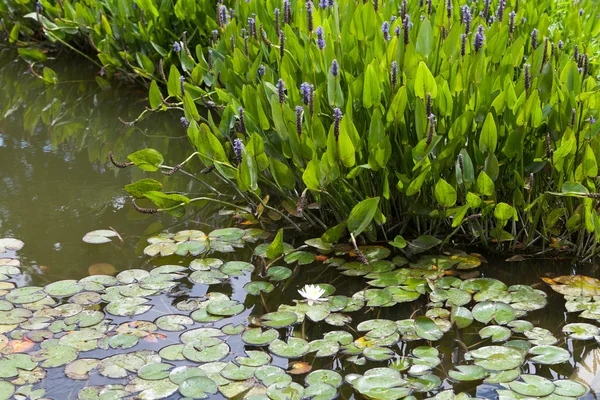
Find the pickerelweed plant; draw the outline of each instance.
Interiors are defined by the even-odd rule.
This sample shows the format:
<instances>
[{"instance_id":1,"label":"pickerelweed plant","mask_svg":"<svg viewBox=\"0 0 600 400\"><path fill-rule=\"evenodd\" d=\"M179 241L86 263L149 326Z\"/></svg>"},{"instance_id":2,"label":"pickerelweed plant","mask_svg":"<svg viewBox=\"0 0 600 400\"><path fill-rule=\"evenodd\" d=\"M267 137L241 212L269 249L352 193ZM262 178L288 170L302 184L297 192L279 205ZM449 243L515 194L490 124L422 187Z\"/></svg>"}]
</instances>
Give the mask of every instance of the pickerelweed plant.
<instances>
[{"instance_id":1,"label":"pickerelweed plant","mask_svg":"<svg viewBox=\"0 0 600 400\"><path fill-rule=\"evenodd\" d=\"M210 0L180 0L175 3L150 0L108 0L104 1L38 0L0 0L0 39L5 35L10 44L19 47L19 53L23 59L31 64L44 62L47 57L47 50L65 48L78 52L100 67L103 75L145 79L160 78L157 67L161 59L180 52L189 53L187 42L208 43L218 25L217 9ZM49 84L53 81L44 77ZM229 16L230 11L224 13Z\"/></svg>"},{"instance_id":2,"label":"pickerelweed plant","mask_svg":"<svg viewBox=\"0 0 600 400\"><path fill-rule=\"evenodd\" d=\"M234 3L234 15L222 20L211 48L196 48L196 53L178 52L179 66L170 66L166 97L155 80L150 86L149 103L153 111L176 109L184 112L189 139L202 163L224 179L233 183L254 211L261 208L266 193L284 202L273 207L297 222L299 217L316 226L331 227L323 239L337 242L346 232L389 239L399 248L407 245L402 236L428 235L485 244L505 242L514 250L550 245L577 251L582 258L594 254L600 237L600 217L596 210L599 140L597 59L600 24L598 3L590 1L568 3L549 0L498 2L416 1L357 2L344 0L317 3L254 1ZM150 191L144 195L171 212L190 199ZM163 157L148 148L129 157L133 163L160 169ZM208 107L207 114L198 113L197 104Z\"/></svg>"}]
</instances>

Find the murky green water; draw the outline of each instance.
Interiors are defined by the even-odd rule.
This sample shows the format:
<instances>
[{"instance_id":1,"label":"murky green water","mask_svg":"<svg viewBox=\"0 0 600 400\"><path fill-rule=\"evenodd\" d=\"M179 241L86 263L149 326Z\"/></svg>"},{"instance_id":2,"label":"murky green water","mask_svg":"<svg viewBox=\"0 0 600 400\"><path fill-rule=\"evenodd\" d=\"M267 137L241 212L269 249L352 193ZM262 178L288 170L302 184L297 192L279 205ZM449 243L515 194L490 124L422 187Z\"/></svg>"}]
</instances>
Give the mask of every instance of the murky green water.
<instances>
[{"instance_id":1,"label":"murky green water","mask_svg":"<svg viewBox=\"0 0 600 400\"><path fill-rule=\"evenodd\" d=\"M0 301L0 399L12 384L14 390L43 389L47 398L59 399L132 398L183 398L184 392L212 398L222 398L224 393L275 399L296 398L301 384L306 398L332 399L329 383L305 383L308 372L293 374L288 371L293 362L304 361L314 370L334 371L348 381L337 390L339 398L361 397L351 386L361 376L401 361L421 365L413 351L420 346L431 346L439 352L439 362L423 370L401 370L416 398L429 398L447 389L481 398L498 398L497 390L506 389L510 384L482 383L482 379L461 382L449 378L449 371L459 365L473 365L464 352L488 346L506 347L506 340L481 339L480 330L491 323L476 322L460 330L448 321L436 322L449 330L437 341L405 331L402 324L383 335L381 326L371 332L359 330L359 323L373 324L372 320L407 321L417 327L417 319L456 309L444 299L434 306L431 292L445 291L431 261L423 271L416 269L419 259L411 258L411 266L370 258L372 265L364 267L345 249L337 249L340 261L329 265L333 252L314 260L317 249L305 249L306 264L287 257L273 263L287 279L273 275L261 276L260 250L252 237L258 231L215 231L233 225L228 217L218 217L218 209L206 205L180 221L165 215L144 216L133 211L122 186L144 176L136 169L115 170L108 161L109 150L120 160L142 147L154 147L166 155L166 162L174 165L189 144L177 119L165 113L133 127L124 126L117 119L132 120L145 105L145 92L124 85L101 90L95 80L95 71L79 60L54 66L62 83L50 87L26 73L24 66L0 55L0 81L4 82L0 97L0 237L16 237L25 243L23 250L0 253L0 259L17 258L21 273L9 273L0 280L0 289L8 302ZM587 384L592 390L580 398L593 399L600 393L600 355L597 340L573 340L562 333L564 325L583 322L598 326L598 320L581 318L565 311L565 299L542 282L540 277L577 274L599 276L597 265L573 266L570 262L547 259L508 264L498 254L476 269L457 274L456 289L473 278L494 278L510 285L528 285L547 294L546 307L529 311L522 319L548 331L557 341L533 339L513 328L510 339L532 342L534 347L552 346L569 351L568 359L553 364L540 363L523 354L519 374L540 376L551 380L572 379ZM181 366L213 368L203 373L219 385L219 394L211 393L206 381L190 378L186 387L171 374L152 373L108 357L126 353L131 361L143 350L155 351L142 364L164 362L168 371ZM305 320L283 323L273 331L284 341L297 340L301 348L289 360L277 339L268 346L251 345L250 329L269 330L263 315L278 311L280 317L295 314ZM297 291L306 284L330 284L336 296L308 308ZM162 237L167 257L149 256L148 239L166 230L173 233L187 229L200 230L206 234L183 232L187 240ZM267 380L255 367L238 368L246 351L258 351L276 368ZM344 331L354 342L337 344L325 357L316 357L314 351L322 342L315 342L336 331ZM81 239L88 231L113 228L123 238L99 245L85 244ZM177 175L164 180L167 189L201 193L205 188ZM36 368L18 370L15 374L3 372L14 354L30 354ZM64 374L78 359L93 359L90 375L71 380ZM15 295L10 282L18 287L37 286L44 306ZM506 298L508 290L489 291L477 289L463 306L474 311L484 300L470 298L481 292L493 298ZM115 269L101 287L83 278L105 268L107 263ZM387 272L415 275L394 285L373 283ZM8 322L10 307L14 310L32 309L32 314L14 326ZM198 256L171 254L190 241L198 248ZM263 282L272 292L248 293L249 282ZM3 340L22 346L30 337L34 344L24 352L12 351ZM304 242L285 231L285 240L297 249ZM514 292L512 302L525 308L542 294L517 302ZM89 344L74 340L79 331L93 338ZM562 400L578 397L555 394L539 398ZM181 327L170 326L174 314L184 321ZM63 352L67 343L74 348L75 359ZM395 398L393 392L378 389L382 398ZM195 261L204 257L219 259L202 265ZM520 398L508 389L501 398ZM192 332L199 336L190 341L181 332ZM171 354L164 351L166 346L182 346ZM509 320L497 322L502 333ZM393 355L374 360L389 350ZM389 287L397 291L392 300ZM61 280L60 286L45 286Z\"/></svg>"},{"instance_id":2,"label":"murky green water","mask_svg":"<svg viewBox=\"0 0 600 400\"><path fill-rule=\"evenodd\" d=\"M6 51L0 57L0 168L0 237L14 236L29 244L25 255L27 271L35 283L87 276L89 266L99 263L110 263L119 271L143 264L136 249L141 237L172 226L197 226L215 221L210 217L214 209L203 210L191 220L176 220L166 215L148 217L133 211L123 186L143 177L143 173L135 168L120 170L113 168L108 159L109 151L113 151L117 159L124 160L132 152L151 146L166 154L166 162L177 163L177 155L185 154L188 142L184 132L174 115L162 114L131 127L123 125L118 118L128 121L135 119L145 106L145 90L118 84L103 91L96 82L97 71L83 60L63 61L52 66L59 72L60 84L47 85L27 72L25 64ZM125 243L101 248L85 244L80 240L88 231L111 227L119 232ZM200 186L179 175L164 179L166 189L189 191L201 190ZM160 174L154 174L153 179L164 180Z\"/></svg>"}]
</instances>

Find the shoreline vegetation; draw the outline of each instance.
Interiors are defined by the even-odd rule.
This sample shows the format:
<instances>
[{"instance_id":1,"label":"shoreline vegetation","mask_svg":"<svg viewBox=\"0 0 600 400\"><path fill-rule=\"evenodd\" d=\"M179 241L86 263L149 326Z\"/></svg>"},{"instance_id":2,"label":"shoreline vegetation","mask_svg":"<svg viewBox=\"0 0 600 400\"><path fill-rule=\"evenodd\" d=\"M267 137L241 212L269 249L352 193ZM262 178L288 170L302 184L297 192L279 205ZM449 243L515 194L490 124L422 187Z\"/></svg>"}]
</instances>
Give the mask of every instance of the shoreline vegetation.
<instances>
[{"instance_id":1,"label":"shoreline vegetation","mask_svg":"<svg viewBox=\"0 0 600 400\"><path fill-rule=\"evenodd\" d=\"M126 188L134 198L151 200L153 207L136 207L147 214L162 211L183 216L186 203L214 201L237 210L239 215L252 223L273 214L299 230L324 231L321 241L332 244L350 236L350 242L384 240L396 247L416 252L452 243L475 244L512 253L554 250L574 253L582 261L595 256L600 238L600 216L597 210L598 157L600 153L598 70L600 5L592 1L565 2L485 0L477 2L444 0L375 1L256 1L214 4L207 1L179 0L175 3L151 0L27 2L0 1L1 32L40 77L51 85L59 79L48 66L40 70L50 46L66 47L84 54L98 65L105 78L120 76L149 82L149 105L132 124L157 112L180 112L182 125L193 148L175 166L165 166L163 156L154 149L143 149L128 156L129 163L113 158L116 166L134 165L148 172L184 173L197 180L201 170L188 170L189 160L200 159L203 172L213 173L236 189L236 202L208 196L192 199L178 193L161 192L163 177L135 182Z\"/></svg>"}]
</instances>

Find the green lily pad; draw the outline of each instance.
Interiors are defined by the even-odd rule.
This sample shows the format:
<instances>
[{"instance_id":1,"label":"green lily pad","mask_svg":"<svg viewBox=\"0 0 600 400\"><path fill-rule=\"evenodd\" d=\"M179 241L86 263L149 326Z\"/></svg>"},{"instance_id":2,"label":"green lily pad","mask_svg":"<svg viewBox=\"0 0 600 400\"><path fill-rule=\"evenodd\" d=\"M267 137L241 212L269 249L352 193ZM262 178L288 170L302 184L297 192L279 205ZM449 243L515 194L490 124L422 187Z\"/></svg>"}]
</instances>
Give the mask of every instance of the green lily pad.
<instances>
[{"instance_id":1,"label":"green lily pad","mask_svg":"<svg viewBox=\"0 0 600 400\"><path fill-rule=\"evenodd\" d=\"M148 299L140 297L130 297L128 298L124 298L117 301L110 302L105 309L108 313L118 316L133 316L145 313L146 312L151 309L152 305L147 305Z\"/></svg>"},{"instance_id":2,"label":"green lily pad","mask_svg":"<svg viewBox=\"0 0 600 400\"><path fill-rule=\"evenodd\" d=\"M516 312L511 306L505 303L484 301L477 304L473 307L472 312L474 319L485 324L486 324L493 320L500 325L504 325L512 321L516 318Z\"/></svg>"},{"instance_id":3,"label":"green lily pad","mask_svg":"<svg viewBox=\"0 0 600 400\"><path fill-rule=\"evenodd\" d=\"M230 261L220 266L220 270L225 274L231 276L243 276L245 272L252 273L255 268L252 264L246 262L236 261Z\"/></svg>"},{"instance_id":4,"label":"green lily pad","mask_svg":"<svg viewBox=\"0 0 600 400\"><path fill-rule=\"evenodd\" d=\"M247 344L251 345L260 346L267 345L271 343L279 337L279 333L274 329L269 329L263 332L262 328L252 328L247 330L241 335L241 339Z\"/></svg>"},{"instance_id":5,"label":"green lily pad","mask_svg":"<svg viewBox=\"0 0 600 400\"><path fill-rule=\"evenodd\" d=\"M594 325L587 323L572 323L564 326L562 331L570 336L568 337L575 340L590 340L595 337L600 335L600 328Z\"/></svg>"},{"instance_id":6,"label":"green lily pad","mask_svg":"<svg viewBox=\"0 0 600 400\"><path fill-rule=\"evenodd\" d=\"M12 383L5 381L0 381L0 399L5 400L12 398L12 396L15 391L15 387Z\"/></svg>"},{"instance_id":7,"label":"green lily pad","mask_svg":"<svg viewBox=\"0 0 600 400\"><path fill-rule=\"evenodd\" d=\"M296 262L300 265L304 265L311 264L315 259L315 255L309 252L303 251L296 251L285 255L284 260L287 264L291 264Z\"/></svg>"},{"instance_id":8,"label":"green lily pad","mask_svg":"<svg viewBox=\"0 0 600 400\"><path fill-rule=\"evenodd\" d=\"M501 326L495 325L487 326L479 331L480 338L485 339L490 338L494 342L500 342L508 340L512 334L512 332L509 328Z\"/></svg>"},{"instance_id":9,"label":"green lily pad","mask_svg":"<svg viewBox=\"0 0 600 400\"><path fill-rule=\"evenodd\" d=\"M552 383L555 385L555 390L552 394L560 396L577 397L582 397L588 392L588 388L584 385L582 383L567 379L557 380Z\"/></svg>"},{"instance_id":10,"label":"green lily pad","mask_svg":"<svg viewBox=\"0 0 600 400\"><path fill-rule=\"evenodd\" d=\"M266 276L269 280L276 282L282 281L288 279L292 274L292 272L289 268L281 266L273 266L268 268Z\"/></svg>"},{"instance_id":11,"label":"green lily pad","mask_svg":"<svg viewBox=\"0 0 600 400\"><path fill-rule=\"evenodd\" d=\"M519 377L521 373L520 367L515 369L504 371L490 372L488 376L485 378L484 383L495 384L503 383L507 383L513 381Z\"/></svg>"},{"instance_id":12,"label":"green lily pad","mask_svg":"<svg viewBox=\"0 0 600 400\"><path fill-rule=\"evenodd\" d=\"M521 395L539 397L550 395L555 391L555 385L549 380L540 376L532 375L521 375L522 381L514 381L508 384L511 390Z\"/></svg>"},{"instance_id":13,"label":"green lily pad","mask_svg":"<svg viewBox=\"0 0 600 400\"><path fill-rule=\"evenodd\" d=\"M470 310L464 307L460 306L458 307L453 307L451 313L451 321L460 329L465 328L469 326L473 323L473 316Z\"/></svg>"},{"instance_id":14,"label":"green lily pad","mask_svg":"<svg viewBox=\"0 0 600 400\"><path fill-rule=\"evenodd\" d=\"M186 346L182 344L176 344L174 345L166 346L159 351L159 354L163 359L171 361L181 361L186 359L183 354L183 350Z\"/></svg>"},{"instance_id":15,"label":"green lily pad","mask_svg":"<svg viewBox=\"0 0 600 400\"><path fill-rule=\"evenodd\" d=\"M211 395L217 394L218 388L216 384L211 378L200 376L194 376L196 377L191 377L182 382L179 387L179 392L184 396L189 398L200 399L207 398Z\"/></svg>"},{"instance_id":16,"label":"green lily pad","mask_svg":"<svg viewBox=\"0 0 600 400\"><path fill-rule=\"evenodd\" d=\"M211 269L215 269L223 265L223 261L219 259L213 258L206 258L202 259L196 259L191 262L189 266L193 271L207 271Z\"/></svg>"},{"instance_id":17,"label":"green lily pad","mask_svg":"<svg viewBox=\"0 0 600 400\"><path fill-rule=\"evenodd\" d=\"M550 331L544 328L536 327L532 329L523 333L529 339L532 344L537 345L553 345L558 341Z\"/></svg>"},{"instance_id":18,"label":"green lily pad","mask_svg":"<svg viewBox=\"0 0 600 400\"><path fill-rule=\"evenodd\" d=\"M43 288L39 287L32 286L20 287L22 288L13 289L10 293L6 294L5 299L10 302L14 304L22 304L33 303L44 299L47 295Z\"/></svg>"},{"instance_id":19,"label":"green lily pad","mask_svg":"<svg viewBox=\"0 0 600 400\"><path fill-rule=\"evenodd\" d=\"M256 367L254 367L243 365L237 365L231 362L230 362L221 370L220 374L225 378L229 380L237 381L241 381L246 380L254 376L255 370L256 372Z\"/></svg>"},{"instance_id":20,"label":"green lily pad","mask_svg":"<svg viewBox=\"0 0 600 400\"><path fill-rule=\"evenodd\" d=\"M194 323L193 319L187 316L183 315L174 314L172 315L167 315L159 317L155 320L155 324L161 329L167 331L181 331L186 329L186 325L193 325Z\"/></svg>"},{"instance_id":21,"label":"green lily pad","mask_svg":"<svg viewBox=\"0 0 600 400\"><path fill-rule=\"evenodd\" d=\"M327 316L324 321L328 324L330 325L337 326L343 326L348 325L352 322L352 318L347 315L339 313L332 313Z\"/></svg>"},{"instance_id":22,"label":"green lily pad","mask_svg":"<svg viewBox=\"0 0 600 400\"><path fill-rule=\"evenodd\" d=\"M443 335L443 333L438 327L433 320L427 317L421 316L415 318L414 325L416 334L420 337L424 339L433 341L441 339Z\"/></svg>"},{"instance_id":23,"label":"green lily pad","mask_svg":"<svg viewBox=\"0 0 600 400\"><path fill-rule=\"evenodd\" d=\"M38 363L35 361L33 361L31 356L26 354L9 354L0 359L0 378L9 378L16 377L19 373L19 369L30 371L37 367Z\"/></svg>"},{"instance_id":24,"label":"green lily pad","mask_svg":"<svg viewBox=\"0 0 600 400\"><path fill-rule=\"evenodd\" d=\"M323 383L316 383L318 384L310 385L304 389L304 398L310 398L314 400L334 400L337 396L337 389L329 384Z\"/></svg>"},{"instance_id":25,"label":"green lily pad","mask_svg":"<svg viewBox=\"0 0 600 400\"><path fill-rule=\"evenodd\" d=\"M570 352L562 348L556 346L546 345L532 347L529 351L529 354L535 355L530 360L539 364L557 364L569 361L570 357Z\"/></svg>"},{"instance_id":26,"label":"green lily pad","mask_svg":"<svg viewBox=\"0 0 600 400\"><path fill-rule=\"evenodd\" d=\"M475 365L457 365L454 370L449 370L448 375L453 379L459 381L472 381L481 380L486 376L486 371L483 367Z\"/></svg>"},{"instance_id":27,"label":"green lily pad","mask_svg":"<svg viewBox=\"0 0 600 400\"><path fill-rule=\"evenodd\" d=\"M289 337L287 343L281 340L277 339L269 345L269 351L274 354L281 357L286 358L298 358L302 356L308 352L310 347L308 342L302 338Z\"/></svg>"},{"instance_id":28,"label":"green lily pad","mask_svg":"<svg viewBox=\"0 0 600 400\"><path fill-rule=\"evenodd\" d=\"M35 362L42 362L41 366L45 368L51 368L61 366L67 364L76 359L79 353L75 348L69 346L59 345L59 340L50 340L42 343L42 349L39 350L32 354L31 359Z\"/></svg>"},{"instance_id":29,"label":"green lily pad","mask_svg":"<svg viewBox=\"0 0 600 400\"><path fill-rule=\"evenodd\" d=\"M261 321L262 325L273 328L281 328L293 325L297 321L298 317L295 313L288 311L278 311L265 314L261 317Z\"/></svg>"},{"instance_id":30,"label":"green lily pad","mask_svg":"<svg viewBox=\"0 0 600 400\"><path fill-rule=\"evenodd\" d=\"M508 288L504 283L498 280L491 278L472 278L464 281L461 285L460 289L465 290L471 292L475 292L487 290L507 290Z\"/></svg>"},{"instance_id":31,"label":"green lily pad","mask_svg":"<svg viewBox=\"0 0 600 400\"><path fill-rule=\"evenodd\" d=\"M209 270L207 271L196 271L191 274L189 278L193 283L211 285L220 284L227 280L229 276L218 270Z\"/></svg>"},{"instance_id":32,"label":"green lily pad","mask_svg":"<svg viewBox=\"0 0 600 400\"><path fill-rule=\"evenodd\" d=\"M300 385L294 382L293 382L287 386L285 386L280 388L278 384L274 384L268 387L267 391L268 397L272 400L299 400L303 398L304 394L304 388Z\"/></svg>"},{"instance_id":33,"label":"green lily pad","mask_svg":"<svg viewBox=\"0 0 600 400\"><path fill-rule=\"evenodd\" d=\"M198 342L193 342L186 345L182 351L183 356L189 360L204 363L208 363L222 360L230 353L230 347L225 343L218 343L210 346L206 346Z\"/></svg>"},{"instance_id":34,"label":"green lily pad","mask_svg":"<svg viewBox=\"0 0 600 400\"><path fill-rule=\"evenodd\" d=\"M178 390L179 386L172 383L169 379L155 380L145 380L139 377L132 379L125 389L130 393L137 393L136 398L150 400L156 400L166 398L174 393Z\"/></svg>"},{"instance_id":35,"label":"green lily pad","mask_svg":"<svg viewBox=\"0 0 600 400\"><path fill-rule=\"evenodd\" d=\"M468 352L467 355L473 359L475 364L491 371L501 371L510 370L521 366L524 360L524 356L522 352L512 347L500 346L487 346Z\"/></svg>"},{"instance_id":36,"label":"green lily pad","mask_svg":"<svg viewBox=\"0 0 600 400\"><path fill-rule=\"evenodd\" d=\"M340 386L343 382L342 376L338 373L334 371L330 370L317 370L312 372L306 376L305 381L307 385L314 385L318 384L323 383L330 385L336 388Z\"/></svg>"},{"instance_id":37,"label":"green lily pad","mask_svg":"<svg viewBox=\"0 0 600 400\"><path fill-rule=\"evenodd\" d=\"M46 286L44 290L50 295L56 297L60 297L71 296L83 290L83 286L82 286L75 280L65 280L61 281L54 282Z\"/></svg>"},{"instance_id":38,"label":"green lily pad","mask_svg":"<svg viewBox=\"0 0 600 400\"><path fill-rule=\"evenodd\" d=\"M140 378L146 380L161 380L165 378L169 377L173 365L165 363L154 363L145 365L138 369L137 373Z\"/></svg>"},{"instance_id":39,"label":"green lily pad","mask_svg":"<svg viewBox=\"0 0 600 400\"><path fill-rule=\"evenodd\" d=\"M534 326L531 322L523 320L515 320L508 323L507 326L511 328L514 332L521 333L530 330L534 328Z\"/></svg>"},{"instance_id":40,"label":"green lily pad","mask_svg":"<svg viewBox=\"0 0 600 400\"><path fill-rule=\"evenodd\" d=\"M271 360L271 356L267 353L262 351L250 350L246 350L247 357L236 357L236 362L241 365L252 367L258 367L269 364Z\"/></svg>"},{"instance_id":41,"label":"green lily pad","mask_svg":"<svg viewBox=\"0 0 600 400\"><path fill-rule=\"evenodd\" d=\"M374 338L381 338L389 336L397 331L397 326L395 322L391 320L383 319L374 319L361 322L356 328L359 332L368 331L370 336Z\"/></svg>"},{"instance_id":42,"label":"green lily pad","mask_svg":"<svg viewBox=\"0 0 600 400\"><path fill-rule=\"evenodd\" d=\"M112 242L110 238L114 237L118 237L118 235L115 231L111 230L95 230L85 234L82 240L87 243L92 244L100 244ZM0 244L0 250L1 248L1 242Z\"/></svg>"},{"instance_id":43,"label":"green lily pad","mask_svg":"<svg viewBox=\"0 0 600 400\"><path fill-rule=\"evenodd\" d=\"M201 376L202 377L207 376L206 372L199 368L190 366L182 366L174 368L170 371L169 378L174 384L180 385L184 381L190 378L195 377Z\"/></svg>"},{"instance_id":44,"label":"green lily pad","mask_svg":"<svg viewBox=\"0 0 600 400\"><path fill-rule=\"evenodd\" d=\"M144 254L150 257L153 257L159 255L163 257L169 256L175 254L178 250L178 244L174 242L168 241L162 241L164 242L159 242L151 244L144 249Z\"/></svg>"},{"instance_id":45,"label":"green lily pad","mask_svg":"<svg viewBox=\"0 0 600 400\"><path fill-rule=\"evenodd\" d=\"M258 296L261 292L267 294L273 291L275 287L274 285L268 282L260 281L252 281L244 285L244 290L250 295Z\"/></svg>"},{"instance_id":46,"label":"green lily pad","mask_svg":"<svg viewBox=\"0 0 600 400\"><path fill-rule=\"evenodd\" d=\"M363 354L366 359L373 361L384 361L392 358L397 355L393 350L386 347L369 346L371 347L367 347L363 350Z\"/></svg>"},{"instance_id":47,"label":"green lily pad","mask_svg":"<svg viewBox=\"0 0 600 400\"><path fill-rule=\"evenodd\" d=\"M314 356L318 358L323 357L329 357L337 354L340 349L339 343L334 340L321 339L315 340L310 342L309 347L309 352L311 353L316 352Z\"/></svg>"},{"instance_id":48,"label":"green lily pad","mask_svg":"<svg viewBox=\"0 0 600 400\"><path fill-rule=\"evenodd\" d=\"M81 358L73 361L67 364L65 368L65 374L70 378L76 380L87 380L89 377L89 372L96 368L100 360L91 358Z\"/></svg>"},{"instance_id":49,"label":"green lily pad","mask_svg":"<svg viewBox=\"0 0 600 400\"><path fill-rule=\"evenodd\" d=\"M232 300L223 300L221 301L210 301L206 309L209 314L220 316L233 316L239 314L245 310L244 305L236 301Z\"/></svg>"}]
</instances>

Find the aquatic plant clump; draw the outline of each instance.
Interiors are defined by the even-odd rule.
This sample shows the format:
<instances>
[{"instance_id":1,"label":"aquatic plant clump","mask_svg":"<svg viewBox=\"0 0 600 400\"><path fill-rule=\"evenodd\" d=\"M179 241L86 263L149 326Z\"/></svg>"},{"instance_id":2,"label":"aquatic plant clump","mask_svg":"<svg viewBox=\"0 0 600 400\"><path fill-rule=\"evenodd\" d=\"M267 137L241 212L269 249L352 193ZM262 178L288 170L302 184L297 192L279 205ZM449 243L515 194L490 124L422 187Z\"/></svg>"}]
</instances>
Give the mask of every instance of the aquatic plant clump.
<instances>
[{"instance_id":1,"label":"aquatic plant clump","mask_svg":"<svg viewBox=\"0 0 600 400\"><path fill-rule=\"evenodd\" d=\"M255 209L267 195L281 203L271 204L297 225L305 223L322 228L345 223L356 238L361 232L371 238L400 235L412 238L431 233L447 242L460 240L524 251L541 247L576 252L583 258L596 253L600 217L594 207L599 146L597 117L598 73L589 61L597 53L598 41L587 39L600 33L600 21L595 17L593 1L570 4L539 0L518 6L514 2L459 4L444 2L421 4L417 1L379 4L343 1L308 8L302 1L271 4L253 1L236 3L228 23L220 27L217 43L169 58L172 64L165 69L166 90L153 81L149 95L151 109L158 111L179 107L190 124L186 131L197 157L223 179L238 186L238 197ZM314 206L300 214L286 212L285 202L298 203L302 195L314 199ZM245 37L248 17L261 29L261 37ZM248 157L238 158L236 139L242 142ZM209 106L207 116L198 112L198 106ZM177 79L185 75L184 94ZM370 211L365 214L361 202L368 202ZM274 8L286 10L281 16Z\"/></svg>"},{"instance_id":2,"label":"aquatic plant clump","mask_svg":"<svg viewBox=\"0 0 600 400\"><path fill-rule=\"evenodd\" d=\"M282 241L280 234L267 243L268 235L259 229L216 229L207 234L192 229L149 237L145 253L156 261L167 256L172 263L144 269L127 269L115 275L92 275L82 279L52 282L45 286L16 286L22 276L19 258L0 258L0 315L2 319L0 338L0 398L45 394L44 379L58 370L78 388L78 398L129 398L160 399L178 396L203 399L218 394L228 398L306 398L333 399L343 392L345 398L352 392L369 398L387 400L430 396L434 399L465 399L468 394L447 390L467 383L492 387L501 398L579 398L590 391L584 383L565 378L551 379L526 372L541 364L562 377L576 342L598 338L598 326L584 322L564 325L565 345L551 331L527 321L527 314L546 306L546 293L525 285L507 286L501 281L472 274L485 260L479 255L460 252L421 256L411 261L380 246L360 246L367 263L355 263L352 246L336 245L325 249L319 240L308 240L297 248ZM367 281L367 287L353 294L339 292L330 284L314 282L301 288L292 305L278 301L287 287L293 286L292 271L307 269L317 262L322 269ZM230 280L243 280L246 298L243 302L212 288L222 288ZM418 301L412 315L397 320L380 316L386 309ZM252 244L255 259L264 259L261 269L246 261L231 259L232 252ZM0 256L14 256L24 244L16 239L0 239ZM552 284L574 285L585 278L557 279ZM452 331L462 332L448 342L443 339ZM449 370L441 366L449 361L454 366ZM457 343L458 354L447 345ZM204 250L191 254L201 243Z\"/></svg>"}]
</instances>

